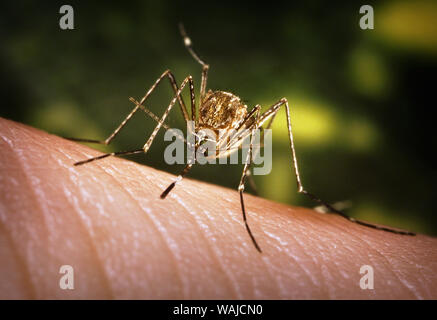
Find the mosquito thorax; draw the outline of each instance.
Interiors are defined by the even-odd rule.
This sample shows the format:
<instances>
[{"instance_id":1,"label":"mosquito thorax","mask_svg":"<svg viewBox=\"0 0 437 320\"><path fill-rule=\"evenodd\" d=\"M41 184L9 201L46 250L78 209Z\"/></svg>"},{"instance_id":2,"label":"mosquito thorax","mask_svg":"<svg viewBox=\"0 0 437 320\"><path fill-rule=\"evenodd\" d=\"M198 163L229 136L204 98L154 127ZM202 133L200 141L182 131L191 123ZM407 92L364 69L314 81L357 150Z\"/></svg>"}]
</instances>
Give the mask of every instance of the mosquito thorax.
<instances>
[{"instance_id":1,"label":"mosquito thorax","mask_svg":"<svg viewBox=\"0 0 437 320\"><path fill-rule=\"evenodd\" d=\"M247 105L244 104L239 97L231 93L220 91L215 91L209 90L202 101L199 110L199 127L210 129L217 131L221 129L237 129L247 115Z\"/></svg>"}]
</instances>

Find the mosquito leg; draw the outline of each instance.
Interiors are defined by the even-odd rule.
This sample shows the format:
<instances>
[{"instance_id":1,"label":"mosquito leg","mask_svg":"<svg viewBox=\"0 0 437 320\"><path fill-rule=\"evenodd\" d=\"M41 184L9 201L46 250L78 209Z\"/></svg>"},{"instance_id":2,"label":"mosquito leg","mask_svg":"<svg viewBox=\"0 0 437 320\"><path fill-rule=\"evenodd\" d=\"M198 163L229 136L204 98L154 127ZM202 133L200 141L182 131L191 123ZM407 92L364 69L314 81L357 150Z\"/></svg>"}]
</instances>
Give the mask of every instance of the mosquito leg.
<instances>
[{"instance_id":1,"label":"mosquito leg","mask_svg":"<svg viewBox=\"0 0 437 320\"><path fill-rule=\"evenodd\" d=\"M250 169L252 166L248 169L247 174L249 184L254 192L255 195L258 195L258 193L255 181L253 177L251 169ZM264 141L264 130L261 126L260 128L261 130L260 145L256 152L252 158L256 158L256 156L260 149L262 145L261 145ZM277 113L275 113L271 118L266 128L266 129L270 129L270 128L275 117Z\"/></svg>"},{"instance_id":2,"label":"mosquito leg","mask_svg":"<svg viewBox=\"0 0 437 320\"><path fill-rule=\"evenodd\" d=\"M103 140L97 140L81 138L67 137L62 137L65 139L72 141L88 143L102 144L106 145L105 141Z\"/></svg>"},{"instance_id":3,"label":"mosquito leg","mask_svg":"<svg viewBox=\"0 0 437 320\"><path fill-rule=\"evenodd\" d=\"M132 97L130 97L129 100L133 103L138 106L153 119L159 124L160 118L153 113L148 109L142 105L140 105L138 101L137 101ZM184 137L182 135L176 134L176 137L180 140L182 140L185 144L189 144L188 143ZM171 129L167 124L163 123L162 126L164 129L169 130Z\"/></svg>"},{"instance_id":4,"label":"mosquito leg","mask_svg":"<svg viewBox=\"0 0 437 320\"><path fill-rule=\"evenodd\" d=\"M184 27L182 23L180 23L179 26L180 32L183 38L185 46L191 55L202 67L202 75L201 82L200 97L201 101L202 101L205 95L207 82L208 75L209 65L199 58L199 57L193 49L192 46L192 42L188 35L187 34Z\"/></svg>"},{"instance_id":5,"label":"mosquito leg","mask_svg":"<svg viewBox=\"0 0 437 320\"><path fill-rule=\"evenodd\" d=\"M244 126L248 126L249 128L257 126L255 122L247 124L248 121L249 123L249 118L253 118L254 113L255 115L255 119L259 116L260 108L255 107L251 110L246 118L242 123L238 129L240 129ZM258 195L258 192L255 181L253 177L251 168L253 167L253 163L251 162L248 169L247 168L246 176L248 180L249 184L255 195ZM264 131L262 131L262 135L260 141L260 145L257 147L255 153L253 150L253 143L252 146L252 152L253 154L252 159L255 159L261 147L261 143L265 140L263 138L264 134ZM244 139L244 131L242 135L240 135L241 139ZM263 129L262 127L259 129Z\"/></svg>"},{"instance_id":6,"label":"mosquito leg","mask_svg":"<svg viewBox=\"0 0 437 320\"><path fill-rule=\"evenodd\" d=\"M249 183L255 195L258 195L258 192L255 181L252 174L251 166L247 171L247 175ZM262 130L262 134L260 140L260 144L264 142L264 130ZM267 129L269 129L275 116L274 114L271 119L267 127ZM257 150L253 157L251 158L256 158L257 153L260 151L261 145L255 150ZM262 126L261 129L263 129Z\"/></svg>"},{"instance_id":7,"label":"mosquito leg","mask_svg":"<svg viewBox=\"0 0 437 320\"><path fill-rule=\"evenodd\" d=\"M155 82L147 92L146 94L122 122L112 133L107 139L103 140L98 140L75 138L65 138L73 141L93 143L97 143L107 145L113 140L120 131L138 110L140 108L144 111L151 117L156 120L156 116L155 116L142 105L147 99L161 81L167 76L174 91L176 95L178 91L178 87L176 83L174 75L172 74L170 70L166 70ZM178 101L185 120L188 121L189 117L187 112L186 107L181 95L177 95Z\"/></svg>"},{"instance_id":8,"label":"mosquito leg","mask_svg":"<svg viewBox=\"0 0 437 320\"><path fill-rule=\"evenodd\" d=\"M258 195L258 192L255 181L254 181L252 173L251 167L250 165L246 173L246 177L249 183L249 184L253 191L255 195Z\"/></svg>"},{"instance_id":9,"label":"mosquito leg","mask_svg":"<svg viewBox=\"0 0 437 320\"><path fill-rule=\"evenodd\" d=\"M184 168L181 174L176 178L174 182L173 182L164 190L160 196L161 199L165 199L166 197L170 192L176 185L177 183L181 181L186 174L190 171L193 165L194 164L187 164Z\"/></svg>"},{"instance_id":10,"label":"mosquito leg","mask_svg":"<svg viewBox=\"0 0 437 320\"><path fill-rule=\"evenodd\" d=\"M251 163L253 143L253 139L257 125L252 131L250 142L249 150L247 154L241 178L238 189L240 196L240 200L243 217L246 229L255 247L260 253L262 252L253 235L247 221L246 213L243 194L245 187L245 181L247 176L247 172L249 167ZM255 114L256 123L259 117L260 106L256 106L257 110Z\"/></svg>"},{"instance_id":11,"label":"mosquito leg","mask_svg":"<svg viewBox=\"0 0 437 320\"><path fill-rule=\"evenodd\" d=\"M136 112L139 108L138 104L127 116L122 122L113 132L107 139L103 140L81 139L83 138L66 138L66 139L79 142L96 143L98 144L109 145L110 143L120 131L132 117Z\"/></svg>"},{"instance_id":12,"label":"mosquito leg","mask_svg":"<svg viewBox=\"0 0 437 320\"><path fill-rule=\"evenodd\" d=\"M251 169L249 167L246 173L246 176L248 180L250 186L253 191L254 194L258 196L258 192L255 181L254 180Z\"/></svg>"},{"instance_id":13,"label":"mosquito leg","mask_svg":"<svg viewBox=\"0 0 437 320\"><path fill-rule=\"evenodd\" d=\"M336 202L330 205L333 207L337 210L341 211L349 209L351 206L352 208L352 202L347 200L343 201ZM313 208L313 209L321 213L327 213L330 211L323 205L319 205Z\"/></svg>"},{"instance_id":14,"label":"mosquito leg","mask_svg":"<svg viewBox=\"0 0 437 320\"><path fill-rule=\"evenodd\" d=\"M118 152L114 152L105 154L95 157L91 158L81 161L75 163L74 165L77 166L97 160L99 160L110 156L125 155L141 153L145 152L144 151L143 149L137 149L135 150L124 151Z\"/></svg>"},{"instance_id":15,"label":"mosquito leg","mask_svg":"<svg viewBox=\"0 0 437 320\"><path fill-rule=\"evenodd\" d=\"M192 76L189 76L185 78L177 92L162 116L154 130L147 141L144 145L143 148L145 153L148 151L156 136L159 130L163 124L166 118L173 107L175 105L176 101L181 94L182 90L183 90L187 83L189 83L189 87L191 95L191 99L192 109L195 108L194 84L192 78Z\"/></svg>"},{"instance_id":16,"label":"mosquito leg","mask_svg":"<svg viewBox=\"0 0 437 320\"><path fill-rule=\"evenodd\" d=\"M237 129L231 134L223 139L223 144L227 145L220 145L219 148L225 147L223 151L226 154L232 153L236 149L240 149L241 147L240 142L246 138L247 136L251 134L251 129L256 129L256 120L255 115L260 113L260 106L256 106L251 110L245 118ZM246 172L246 176L249 182L249 184L255 194L258 195L256 185L252 175L251 169L253 163L251 162ZM216 157L224 156L220 153L219 155L216 155ZM256 154L252 155L252 159L255 158ZM256 152L258 152L260 148L256 148ZM252 153L253 151L253 142L252 144Z\"/></svg>"},{"instance_id":17,"label":"mosquito leg","mask_svg":"<svg viewBox=\"0 0 437 320\"><path fill-rule=\"evenodd\" d=\"M155 137L159 130L163 125L166 118L172 108L180 96L183 89L187 83L190 83L190 91L193 92L194 88L192 77L188 76L182 83L180 89L178 89L174 97L171 101L164 114L158 123L148 140L141 150L141 152L147 153ZM93 158L88 159L75 163L75 165L81 165L93 161L105 158L111 156L119 155L124 154L128 154L131 152L129 151L120 153L117 152L113 153L109 153ZM141 101L144 102L148 95L153 90L153 86L146 95ZM134 110L138 110L142 104L137 104ZM194 103L194 94L192 94L192 103ZM133 154L134 153L139 153L139 150L134 150Z\"/></svg>"},{"instance_id":18,"label":"mosquito leg","mask_svg":"<svg viewBox=\"0 0 437 320\"><path fill-rule=\"evenodd\" d=\"M159 117L157 116L151 111L142 105L139 105L139 102L134 99L135 98L130 97L129 100L135 104L140 106L138 107L143 111L151 118L157 122L159 122ZM68 140L80 142L91 143L102 144L106 144L104 140L84 139L84 138L64 137L62 137ZM164 122L163 126L166 130L171 129ZM183 137L184 143L186 143L185 139ZM182 137L177 137L180 138Z\"/></svg>"},{"instance_id":19,"label":"mosquito leg","mask_svg":"<svg viewBox=\"0 0 437 320\"><path fill-rule=\"evenodd\" d=\"M406 235L415 235L414 233L406 231L396 230L390 228L379 226L356 219L347 215L341 211L335 208L315 195L305 190L302 184L301 179L299 172L293 137L291 123L290 112L287 99L283 98L278 102L268 109L266 112L262 114L259 123L260 126L272 116L272 120L269 122L269 126L271 126L274 117L282 105L285 105L287 120L287 124L289 135L290 147L292 154L292 160L297 182L298 192L304 194L312 200L327 208L331 212L337 214L350 221L364 226L397 234Z\"/></svg>"},{"instance_id":20,"label":"mosquito leg","mask_svg":"<svg viewBox=\"0 0 437 320\"><path fill-rule=\"evenodd\" d=\"M166 70L155 82L143 97L140 101L131 112L119 126L105 141L105 144L109 144L112 140L119 132L123 128L127 122L139 108L147 99L157 86L161 82L163 78L167 76L170 80L173 89L176 90L175 94L179 91L176 84L175 79L173 75L170 70ZM184 118L188 117L186 109L180 94L177 94L177 99L179 102Z\"/></svg>"}]
</instances>

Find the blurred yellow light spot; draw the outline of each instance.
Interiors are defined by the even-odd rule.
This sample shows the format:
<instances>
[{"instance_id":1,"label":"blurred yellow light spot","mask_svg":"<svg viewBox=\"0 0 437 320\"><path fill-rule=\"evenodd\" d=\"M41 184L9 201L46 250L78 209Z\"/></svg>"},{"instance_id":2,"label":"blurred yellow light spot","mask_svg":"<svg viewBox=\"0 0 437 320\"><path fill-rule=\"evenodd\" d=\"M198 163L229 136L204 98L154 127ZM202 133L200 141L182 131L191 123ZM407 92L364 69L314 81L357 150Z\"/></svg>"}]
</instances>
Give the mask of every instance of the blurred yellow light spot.
<instances>
[{"instance_id":1,"label":"blurred yellow light spot","mask_svg":"<svg viewBox=\"0 0 437 320\"><path fill-rule=\"evenodd\" d=\"M430 53L437 54L437 1L394 1L376 10L375 35L380 36L384 41L388 41L392 44L409 49L418 50Z\"/></svg>"},{"instance_id":2,"label":"blurred yellow light spot","mask_svg":"<svg viewBox=\"0 0 437 320\"><path fill-rule=\"evenodd\" d=\"M298 146L315 146L333 144L351 150L363 152L371 151L377 145L379 136L379 131L377 127L373 125L371 121L365 118L354 116L348 117L337 112L330 105L319 104L302 99L303 100L296 100L290 105L291 109L291 115L292 127L295 141ZM274 141L288 145L289 141L287 123L285 110L280 110L276 117L272 127Z\"/></svg>"},{"instance_id":3,"label":"blurred yellow light spot","mask_svg":"<svg viewBox=\"0 0 437 320\"><path fill-rule=\"evenodd\" d=\"M323 144L335 138L337 121L334 113L331 111L329 106L326 106L309 101L295 101L290 102L291 120L294 138L299 141L299 144ZM285 110L280 110L275 119L273 126L273 139L288 142L288 135L287 122Z\"/></svg>"},{"instance_id":4,"label":"blurred yellow light spot","mask_svg":"<svg viewBox=\"0 0 437 320\"><path fill-rule=\"evenodd\" d=\"M352 84L354 84L356 90L364 94L372 96L379 96L388 92L388 74L384 64L381 60L379 56L365 49L358 49L353 52L350 58L349 68L351 76Z\"/></svg>"},{"instance_id":5,"label":"blurred yellow light spot","mask_svg":"<svg viewBox=\"0 0 437 320\"><path fill-rule=\"evenodd\" d=\"M345 126L345 131L344 140L347 147L354 150L365 151L369 151L377 144L378 140L379 133L377 129L370 122L365 119L354 119L347 122Z\"/></svg>"}]
</instances>

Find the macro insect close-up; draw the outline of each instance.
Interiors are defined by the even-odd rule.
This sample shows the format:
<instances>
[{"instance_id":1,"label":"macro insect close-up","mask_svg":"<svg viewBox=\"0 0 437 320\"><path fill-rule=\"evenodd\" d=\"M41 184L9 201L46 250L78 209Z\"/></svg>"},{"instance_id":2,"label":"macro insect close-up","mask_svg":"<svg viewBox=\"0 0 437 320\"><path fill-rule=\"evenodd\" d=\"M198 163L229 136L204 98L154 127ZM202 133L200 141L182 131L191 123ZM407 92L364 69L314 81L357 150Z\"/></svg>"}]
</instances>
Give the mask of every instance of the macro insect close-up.
<instances>
[{"instance_id":1,"label":"macro insect close-up","mask_svg":"<svg viewBox=\"0 0 437 320\"><path fill-rule=\"evenodd\" d=\"M260 114L261 106L256 104L251 111L247 111L247 105L243 104L239 97L229 92L207 90L208 73L210 66L199 58L192 47L192 42L186 33L184 26L179 24L180 31L187 49L192 56L202 67L202 74L201 78L199 112L196 114L196 105L194 83L191 75L187 76L178 88L175 78L170 70L166 70L156 81L138 103L133 97L129 98L136 106L108 138L103 141L77 138L68 138L73 141L97 143L108 145L134 114L141 109L153 118L159 122L145 144L142 149L107 153L103 155L77 162L74 165L80 165L111 156L139 153L147 153L153 142L159 130L163 125L169 113L178 101L182 111L185 121L194 121L194 133L198 138L198 133L203 129L207 128L215 131L215 141L217 145L217 157L229 156L229 150L236 151L235 145L241 145L242 141L254 131L262 127L264 123L268 122L266 129L270 129L277 112L281 107L285 107L292 160L292 166L296 176L298 192L306 195L311 199L325 207L331 212L335 213L353 222L372 228L404 235L415 235L411 232L396 230L385 227L379 226L352 218L305 190L301 182L294 144L290 114L290 107L286 98L282 98L267 109L264 113ZM149 96L166 76L169 79L175 95L162 116L158 117L143 105ZM252 233L247 221L247 215L244 203L243 192L250 161L246 161L238 188L240 196L241 208L246 229L256 249L261 253L261 249ZM160 194L163 200L176 185L190 170L196 162L187 164L180 175ZM181 92L186 86L189 88L191 101L191 119L185 104L181 96ZM202 136L194 145L194 155L203 141ZM251 159L252 148L253 144L251 143L247 157ZM219 134L218 130L225 128L225 134ZM226 144L224 149L218 146ZM228 132L234 130L233 134Z\"/></svg>"},{"instance_id":2,"label":"macro insect close-up","mask_svg":"<svg viewBox=\"0 0 437 320\"><path fill-rule=\"evenodd\" d=\"M2 106L0 116L0 299L136 299L145 300L143 311L155 310L166 318L224 315L273 318L273 312L288 313L295 307L265 300L437 299L437 219L435 215L435 164L429 152L435 147L431 109L434 82L428 80L437 73L437 5L432 1L381 1L377 3L278 2L271 3L135 1L128 3L22 3L5 3L0 13L4 28L0 60ZM230 300L258 300L253 303L230 303ZM161 304L146 300L166 300ZM209 300L197 305L195 300Z\"/></svg>"}]
</instances>

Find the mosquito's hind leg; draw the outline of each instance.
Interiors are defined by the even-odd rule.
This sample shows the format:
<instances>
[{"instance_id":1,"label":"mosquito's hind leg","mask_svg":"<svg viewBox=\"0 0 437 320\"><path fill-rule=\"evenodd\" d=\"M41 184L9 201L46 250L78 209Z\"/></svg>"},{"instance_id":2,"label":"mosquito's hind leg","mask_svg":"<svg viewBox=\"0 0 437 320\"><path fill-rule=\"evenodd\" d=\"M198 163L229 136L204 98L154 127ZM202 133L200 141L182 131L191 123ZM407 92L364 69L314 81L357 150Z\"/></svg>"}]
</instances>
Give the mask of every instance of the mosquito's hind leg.
<instances>
[{"instance_id":1,"label":"mosquito's hind leg","mask_svg":"<svg viewBox=\"0 0 437 320\"><path fill-rule=\"evenodd\" d=\"M189 86L191 94L191 103L193 106L195 102L194 91L194 86L193 81L191 76L187 76L184 80L175 95L166 109L163 115L159 120L157 125L149 138L145 144L142 149L129 151L110 153L105 154L100 156L91 158L81 161L75 163L75 165L80 165L105 158L110 156L121 155L136 153L141 153L139 152L147 153L157 134L159 130L164 124L166 118L178 99L181 97L181 93L185 86L189 83ZM134 110L138 110L140 108L141 104L137 102L133 99L136 105ZM153 86L146 95L141 101L144 102L148 95L152 91Z\"/></svg>"},{"instance_id":2,"label":"mosquito's hind leg","mask_svg":"<svg viewBox=\"0 0 437 320\"><path fill-rule=\"evenodd\" d=\"M168 77L170 81L171 85L175 92L175 103L177 99L178 100L184 119L188 122L188 113L184 102L180 93L181 89L179 89L177 85L174 77L170 70L166 70L155 82L139 102L132 98L130 100L135 103L135 107L122 122L107 139L101 141L97 140L74 138L66 138L73 141L93 143L97 143L107 145L111 144L110 143L120 131L138 110L141 109L153 119L158 122L158 126L168 127L164 124L163 120L160 124L160 119L145 107L142 105L147 99L164 77ZM92 158L82 161L76 162L75 165L81 165L86 163L104 158L109 156L118 155L114 153L108 153L98 157ZM185 87L186 80L183 81ZM129 154L127 153L119 153L122 154Z\"/></svg>"},{"instance_id":3,"label":"mosquito's hind leg","mask_svg":"<svg viewBox=\"0 0 437 320\"><path fill-rule=\"evenodd\" d=\"M174 76L170 70L166 70L155 82L147 92L145 96L140 100L133 109L126 117L117 128L113 131L109 137L104 140L99 140L76 138L66 138L66 139L79 142L96 143L105 145L109 145L111 142L137 111L141 109L153 119L156 120L157 117L148 109L142 105L147 99L157 86L161 82L163 78L168 77L168 78L173 89L176 95L179 89ZM178 95L177 99L181 108L184 118L186 121L189 119L187 110L185 104L181 95Z\"/></svg>"},{"instance_id":4,"label":"mosquito's hind leg","mask_svg":"<svg viewBox=\"0 0 437 320\"><path fill-rule=\"evenodd\" d=\"M302 184L301 179L299 172L293 137L292 130L289 106L286 98L282 98L282 99L272 106L265 112L261 116L259 123L260 126L270 118L271 119L268 125L268 129L272 124L273 120L281 106L285 105L287 121L287 124L289 135L290 148L292 153L292 160L296 178L298 190L298 192L304 194L312 200L327 208L331 212L337 214L350 221L364 226L397 234L406 235L415 235L414 233L406 231L397 230L386 227L379 226L359 220L349 216L328 203L322 200L315 195L305 190Z\"/></svg>"}]
</instances>

